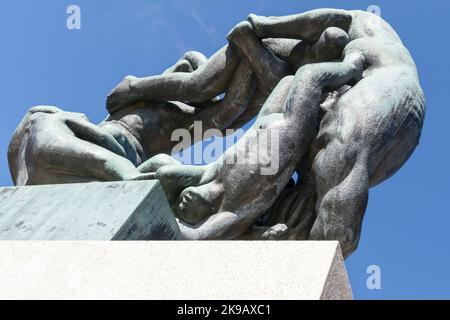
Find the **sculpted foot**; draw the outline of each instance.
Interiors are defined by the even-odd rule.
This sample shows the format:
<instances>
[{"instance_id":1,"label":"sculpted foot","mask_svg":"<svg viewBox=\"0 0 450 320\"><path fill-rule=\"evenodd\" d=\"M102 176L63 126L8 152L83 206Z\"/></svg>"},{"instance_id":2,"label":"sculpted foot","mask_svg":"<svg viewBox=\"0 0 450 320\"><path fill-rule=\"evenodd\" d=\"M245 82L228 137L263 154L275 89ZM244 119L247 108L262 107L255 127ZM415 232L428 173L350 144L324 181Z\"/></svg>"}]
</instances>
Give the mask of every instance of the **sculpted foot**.
<instances>
[{"instance_id":1,"label":"sculpted foot","mask_svg":"<svg viewBox=\"0 0 450 320\"><path fill-rule=\"evenodd\" d=\"M133 94L132 89L132 85L136 82L137 78L132 76L127 76L108 94L106 102L107 108L110 114L132 103L137 101L137 97Z\"/></svg>"},{"instance_id":2,"label":"sculpted foot","mask_svg":"<svg viewBox=\"0 0 450 320\"><path fill-rule=\"evenodd\" d=\"M288 232L288 227L284 224L278 224L270 228L264 233L261 236L263 240L278 240Z\"/></svg>"}]
</instances>

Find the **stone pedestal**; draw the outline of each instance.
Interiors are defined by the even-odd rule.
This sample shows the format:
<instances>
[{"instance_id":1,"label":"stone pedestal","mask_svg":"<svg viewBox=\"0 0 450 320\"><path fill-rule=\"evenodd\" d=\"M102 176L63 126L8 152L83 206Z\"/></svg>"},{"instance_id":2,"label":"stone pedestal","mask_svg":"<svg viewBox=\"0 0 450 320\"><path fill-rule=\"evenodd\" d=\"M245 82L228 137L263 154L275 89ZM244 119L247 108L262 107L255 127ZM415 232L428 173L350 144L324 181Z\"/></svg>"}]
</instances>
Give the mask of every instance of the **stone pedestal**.
<instances>
[{"instance_id":1,"label":"stone pedestal","mask_svg":"<svg viewBox=\"0 0 450 320\"><path fill-rule=\"evenodd\" d=\"M180 231L167 201L164 191L158 181L137 181L135 182L110 182L20 187L0 188L0 240L172 240L181 239Z\"/></svg>"},{"instance_id":2,"label":"stone pedestal","mask_svg":"<svg viewBox=\"0 0 450 320\"><path fill-rule=\"evenodd\" d=\"M188 300L285 300L353 299L338 242L185 242L181 241L159 242L31 242L0 242L0 299L117 299Z\"/></svg>"},{"instance_id":3,"label":"stone pedestal","mask_svg":"<svg viewBox=\"0 0 450 320\"><path fill-rule=\"evenodd\" d=\"M180 231L159 182L155 181L144 181L38 186L0 189L0 240L32 240L20 242L0 241L0 299L141 299L200 300L205 299L224 300L325 299L351 299L352 295L338 242L272 242L266 241L242 242L234 241L212 242L157 241L140 242L82 241L76 240L174 240L181 239ZM33 240L75 240L71 242L49 241L41 242Z\"/></svg>"}]
</instances>

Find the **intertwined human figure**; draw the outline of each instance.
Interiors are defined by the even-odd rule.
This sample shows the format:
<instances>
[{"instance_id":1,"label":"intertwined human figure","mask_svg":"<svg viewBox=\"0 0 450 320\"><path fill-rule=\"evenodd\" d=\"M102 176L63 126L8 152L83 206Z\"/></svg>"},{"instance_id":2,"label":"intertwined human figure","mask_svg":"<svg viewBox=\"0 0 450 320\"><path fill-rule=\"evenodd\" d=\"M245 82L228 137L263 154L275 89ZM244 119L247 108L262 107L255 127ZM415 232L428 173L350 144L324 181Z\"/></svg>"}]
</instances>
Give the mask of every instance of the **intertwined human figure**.
<instances>
[{"instance_id":1,"label":"intertwined human figure","mask_svg":"<svg viewBox=\"0 0 450 320\"><path fill-rule=\"evenodd\" d=\"M263 17L250 15L248 20L237 25L228 36L230 43L208 59L195 52L188 53L174 66L161 75L146 78L126 77L107 97L107 107L111 116L99 126L91 125L83 115L67 113L53 107L32 108L14 135L9 152L10 167L16 184L33 184L109 180L160 179L186 239L228 239L245 238L339 240L345 256L349 256L357 247L367 203L369 188L389 178L406 162L418 144L425 114L425 103L414 61L396 33L383 19L369 12L321 9L296 15L280 17ZM170 157L170 133L177 128L190 128L195 120L205 121L205 128L227 129L240 126L257 115L256 121L238 143L215 162L204 166L183 165ZM225 160L239 157L257 159L246 146L260 143L263 132L278 132L279 148L270 148L266 159L276 160L278 170L271 175L260 174L267 162L235 163ZM302 177L294 187L288 183L295 170Z\"/></svg>"}]
</instances>

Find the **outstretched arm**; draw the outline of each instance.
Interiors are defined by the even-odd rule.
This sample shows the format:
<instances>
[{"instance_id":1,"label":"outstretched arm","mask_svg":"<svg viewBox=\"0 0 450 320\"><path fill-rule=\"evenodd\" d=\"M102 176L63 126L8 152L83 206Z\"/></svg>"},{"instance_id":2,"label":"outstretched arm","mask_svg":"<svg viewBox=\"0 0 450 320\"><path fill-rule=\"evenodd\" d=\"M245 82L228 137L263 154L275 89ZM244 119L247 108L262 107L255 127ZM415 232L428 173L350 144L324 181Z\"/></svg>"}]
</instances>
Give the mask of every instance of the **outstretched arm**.
<instances>
[{"instance_id":1,"label":"outstretched arm","mask_svg":"<svg viewBox=\"0 0 450 320\"><path fill-rule=\"evenodd\" d=\"M313 43L319 40L322 33L327 29L331 27L336 27L348 32L352 21L352 16L348 11L335 9L318 9L299 14L277 17L266 17L254 15L250 15L248 20L252 25L257 36L261 38L287 38L305 40Z\"/></svg>"}]
</instances>

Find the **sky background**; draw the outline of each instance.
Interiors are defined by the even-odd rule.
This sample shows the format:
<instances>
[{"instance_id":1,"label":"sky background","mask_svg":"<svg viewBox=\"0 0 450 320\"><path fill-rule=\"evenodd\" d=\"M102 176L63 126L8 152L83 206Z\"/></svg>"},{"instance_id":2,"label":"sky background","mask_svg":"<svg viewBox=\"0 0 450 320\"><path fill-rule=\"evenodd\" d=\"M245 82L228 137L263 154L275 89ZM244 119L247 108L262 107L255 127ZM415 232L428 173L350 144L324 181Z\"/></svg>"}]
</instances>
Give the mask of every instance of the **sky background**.
<instances>
[{"instance_id":1,"label":"sky background","mask_svg":"<svg viewBox=\"0 0 450 320\"><path fill-rule=\"evenodd\" d=\"M379 5L382 15L398 32L415 59L427 100L427 116L420 146L406 165L390 180L371 190L360 246L357 252L346 262L355 297L359 299L450 299L450 262L449 237L450 220L449 199L449 139L448 134L450 111L448 103L448 73L450 69L450 0L410 1L406 0L342 1L272 0L121 0L101 1L75 0L7 1L1 0L0 21L0 92L1 96L0 137L0 185L8 186L12 184L8 169L6 152L12 133L30 107L37 105L55 105L65 110L85 113L96 124L106 117L104 102L107 94L126 74L140 76L159 74L178 59L187 50L198 50L209 56L226 44L225 36L232 27L253 12L262 15L285 15L323 7L366 10L369 5ZM66 8L73 3L80 6L82 14L82 29L69 31L66 27ZM367 269L371 264L381 267L381 290L369 290L366 285Z\"/></svg>"}]
</instances>

